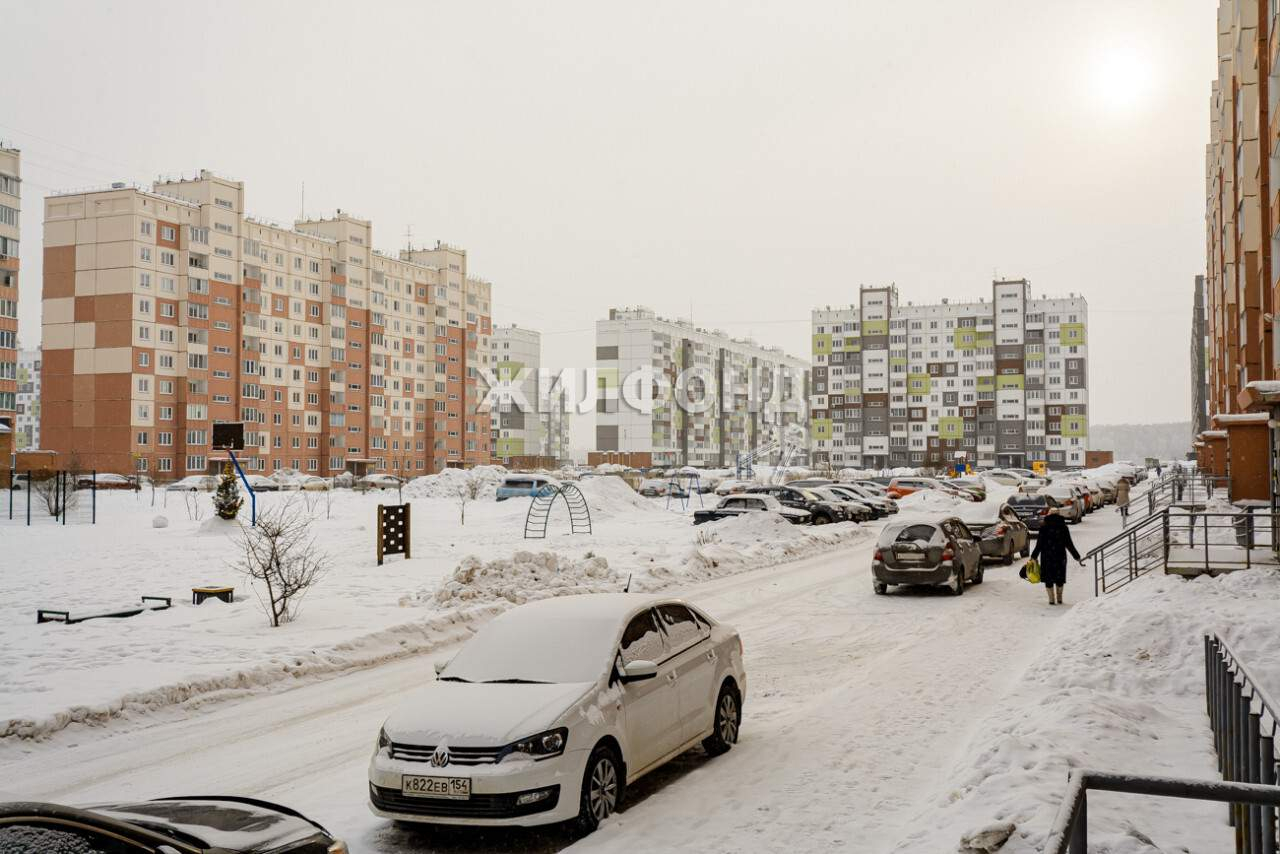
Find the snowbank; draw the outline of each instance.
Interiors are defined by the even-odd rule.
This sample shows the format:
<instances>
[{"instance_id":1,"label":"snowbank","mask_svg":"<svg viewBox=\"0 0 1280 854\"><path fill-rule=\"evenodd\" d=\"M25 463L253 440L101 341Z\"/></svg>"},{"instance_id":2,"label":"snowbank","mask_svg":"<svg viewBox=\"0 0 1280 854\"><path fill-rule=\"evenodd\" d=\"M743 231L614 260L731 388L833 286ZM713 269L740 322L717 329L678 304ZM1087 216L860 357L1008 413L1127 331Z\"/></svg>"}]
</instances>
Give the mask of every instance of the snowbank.
<instances>
[{"instance_id":1,"label":"snowbank","mask_svg":"<svg viewBox=\"0 0 1280 854\"><path fill-rule=\"evenodd\" d=\"M467 603L500 601L515 604L559 596L622 590L626 581L610 570L606 558L595 556L577 559L549 552L520 551L510 557L485 562L474 556L466 557L451 576L442 583L431 598L430 604L437 609L451 609Z\"/></svg>"},{"instance_id":2,"label":"snowbank","mask_svg":"<svg viewBox=\"0 0 1280 854\"><path fill-rule=\"evenodd\" d=\"M491 500L495 498L496 490L501 480L508 474L508 470L501 466L485 465L467 469L446 469L439 473L415 478L404 485L403 492L406 499L456 499L460 490L470 489L473 484L478 482L479 488L475 498L479 500Z\"/></svg>"},{"instance_id":3,"label":"snowbank","mask_svg":"<svg viewBox=\"0 0 1280 854\"><path fill-rule=\"evenodd\" d=\"M578 485L594 518L610 518L621 515L640 513L645 514L664 513L662 504L642 497L620 477L612 476L602 476L581 481Z\"/></svg>"},{"instance_id":4,"label":"snowbank","mask_svg":"<svg viewBox=\"0 0 1280 854\"><path fill-rule=\"evenodd\" d=\"M1070 769L1081 768L1207 779L1218 778L1204 703L1203 634L1215 631L1225 637L1260 678L1280 686L1280 622L1275 620L1275 603L1280 597L1280 571L1254 570L1191 581L1157 574L1147 575L1119 593L1074 605L1046 638L1038 656L945 775L948 784L927 805L917 825L923 829L904 840L896 851L954 851L960 838L1011 821L1016 828L1001 854L1038 853L1061 800ZM1141 841L1149 837L1160 850L1228 850L1231 837L1220 804L1107 794L1089 800L1091 850L1137 852L1156 850Z\"/></svg>"}]
</instances>

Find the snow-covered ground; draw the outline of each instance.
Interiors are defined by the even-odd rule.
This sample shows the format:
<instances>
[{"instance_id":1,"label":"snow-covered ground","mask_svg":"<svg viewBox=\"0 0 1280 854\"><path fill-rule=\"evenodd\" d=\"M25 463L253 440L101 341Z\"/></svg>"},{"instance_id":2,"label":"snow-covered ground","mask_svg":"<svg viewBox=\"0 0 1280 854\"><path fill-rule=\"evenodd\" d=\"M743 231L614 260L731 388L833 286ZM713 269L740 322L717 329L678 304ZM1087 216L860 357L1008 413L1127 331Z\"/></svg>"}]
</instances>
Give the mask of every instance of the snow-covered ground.
<instances>
[{"instance_id":1,"label":"snow-covered ground","mask_svg":"<svg viewBox=\"0 0 1280 854\"><path fill-rule=\"evenodd\" d=\"M297 807L348 839L354 852L553 851L569 844L558 831L446 832L397 828L367 812L365 770L380 723L407 693L432 677L432 659L447 657L474 620L554 578L589 587L634 573L637 581L677 591L741 630L749 676L742 741L728 754L711 760L695 750L637 783L621 812L574 851L776 851L957 852L964 836L1007 821L1015 825L1005 853L1037 852L1073 767L1215 778L1202 689L1202 631L1221 631L1264 679L1280 680L1280 626L1274 618L1280 573L1266 569L1195 581L1149 575L1106 599L1094 600L1088 571L1071 570L1065 607L1049 607L1041 588L1019 580L1016 567L989 566L984 583L958 598L935 589L872 594L868 569L875 526L772 530L726 522L695 528L650 501L605 520L608 501L601 498L596 543L560 536L546 541L552 557L511 559L525 541L489 542L521 515L502 505L470 505L466 532L414 542L422 557L373 568L371 534L352 522L325 541L350 555L347 581L308 605L299 624L272 636L252 601L222 611L252 637L242 641L215 633L220 656L240 649L250 662L265 652L258 637L285 637L270 654L283 663L319 631L342 637L344 607L366 622L388 612L386 627L414 620L423 626L406 644L437 651L301 681L286 690L240 691L229 702L207 703L216 693L96 726L74 723L41 739L0 738L0 764L27 796L75 803L213 791L262 797ZM1092 850L1129 854L1163 851L1215 852L1231 850L1223 808L1188 802L1103 795L1089 799ZM1118 530L1119 517L1108 508L1070 529L1082 551ZM944 512L972 518L989 514L1002 495L995 490L987 505L905 500L903 513ZM117 558L147 539L150 516L120 535ZM100 684L91 668L78 666L67 677L75 688ZM164 564L169 572L191 572L190 550ZM59 662L36 651L37 665L56 682ZM92 658L104 652L65 645L61 655ZM377 498L347 497L357 512L371 512ZM443 524L450 505L442 501L423 514ZM187 606L169 613L189 621L204 611ZM204 544L186 518L186 543ZM180 643L183 667L201 666ZM0 670L7 688L14 652ZM119 672L148 671L123 660ZM56 576L70 590L73 569ZM771 567L751 569L747 554Z\"/></svg>"},{"instance_id":2,"label":"snow-covered ground","mask_svg":"<svg viewBox=\"0 0 1280 854\"><path fill-rule=\"evenodd\" d=\"M690 515L666 510L664 502L642 498L618 478L592 478L581 485L592 511L593 534L569 535L567 510L557 507L545 539L523 539L527 498L494 502L491 472L481 472L487 497L468 502L464 526L453 486L470 474L461 471L412 482L404 491L412 507L412 559L391 555L378 567L375 557L376 504L397 502L396 492L334 492L329 506L323 493L276 493L259 495L259 513L281 502L311 500L317 546L329 555L329 573L305 598L297 622L270 629L256 593L236 567L239 526L212 517L209 495L195 496L205 507L202 519L191 519L182 494L144 494L100 492L97 525L7 525L0 529L7 557L0 566L0 740L44 736L72 722L138 717L198 698L204 702L250 691L267 689L429 650L465 635L468 624L525 599L593 590L649 589L731 573L825 551L869 535L852 523L814 528L758 520L693 527ZM137 601L141 595L172 597L175 607L121 620L95 620L71 626L34 621L40 607L90 612ZM235 585L236 602L191 605L191 587L209 584ZM156 515L167 517L168 527L152 527Z\"/></svg>"}]
</instances>

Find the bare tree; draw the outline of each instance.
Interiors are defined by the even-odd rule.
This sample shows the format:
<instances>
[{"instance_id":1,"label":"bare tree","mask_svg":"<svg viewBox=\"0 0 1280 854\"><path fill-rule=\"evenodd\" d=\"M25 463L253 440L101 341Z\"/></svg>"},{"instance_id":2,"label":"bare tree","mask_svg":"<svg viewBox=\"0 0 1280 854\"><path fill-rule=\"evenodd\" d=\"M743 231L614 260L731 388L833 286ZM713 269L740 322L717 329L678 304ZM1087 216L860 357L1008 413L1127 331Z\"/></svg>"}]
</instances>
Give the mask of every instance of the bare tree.
<instances>
[{"instance_id":1,"label":"bare tree","mask_svg":"<svg viewBox=\"0 0 1280 854\"><path fill-rule=\"evenodd\" d=\"M459 482L455 487L455 496L460 508L461 524L465 525L465 509L468 502L478 498L481 488L481 481L477 478L473 477L469 477L464 481Z\"/></svg>"},{"instance_id":2,"label":"bare tree","mask_svg":"<svg viewBox=\"0 0 1280 854\"><path fill-rule=\"evenodd\" d=\"M189 520L199 521L202 519L205 508L204 504L194 490L184 490L183 495L184 501L188 514Z\"/></svg>"},{"instance_id":3,"label":"bare tree","mask_svg":"<svg viewBox=\"0 0 1280 854\"><path fill-rule=\"evenodd\" d=\"M70 510L74 510L78 502L79 496L75 488L76 484L74 475L68 472L63 479L57 475L38 481L33 478L29 479L29 490L42 500L50 516L58 517ZM28 494L28 500L32 500Z\"/></svg>"},{"instance_id":4,"label":"bare tree","mask_svg":"<svg viewBox=\"0 0 1280 854\"><path fill-rule=\"evenodd\" d=\"M310 531L312 519L302 503L292 497L287 501L259 515L256 526L246 528L242 523L239 543L241 555L237 568L250 579L251 584L260 581L265 589L265 598L255 585L255 589L273 627L293 620L307 591L323 577L328 567L327 557L316 547Z\"/></svg>"}]
</instances>

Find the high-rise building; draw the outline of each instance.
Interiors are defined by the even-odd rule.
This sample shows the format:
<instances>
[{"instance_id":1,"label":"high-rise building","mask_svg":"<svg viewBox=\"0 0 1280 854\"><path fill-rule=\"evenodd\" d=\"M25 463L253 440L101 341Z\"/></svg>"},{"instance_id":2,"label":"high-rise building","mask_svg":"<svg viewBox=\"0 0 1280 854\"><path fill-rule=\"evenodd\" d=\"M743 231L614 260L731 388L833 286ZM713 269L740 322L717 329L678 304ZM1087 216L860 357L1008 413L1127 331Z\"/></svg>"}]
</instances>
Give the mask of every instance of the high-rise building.
<instances>
[{"instance_id":1,"label":"high-rise building","mask_svg":"<svg viewBox=\"0 0 1280 854\"><path fill-rule=\"evenodd\" d=\"M246 215L244 184L201 171L195 178L157 181L150 189L119 184L97 191L54 194L45 201L41 442L45 448L76 455L80 465L102 471L146 471L165 479L210 471L222 455L209 449L213 422L245 422L246 444L241 463L250 471L293 469L314 473L385 471L408 476L489 460L488 412L477 412L476 378L489 359L490 286L467 276L465 252L445 245L387 255L374 249L372 223L340 211L332 218L299 220L290 228Z\"/></svg>"},{"instance_id":2,"label":"high-rise building","mask_svg":"<svg viewBox=\"0 0 1280 854\"><path fill-rule=\"evenodd\" d=\"M21 156L19 150L0 145L0 422L13 430L16 420L17 390L17 332L21 175Z\"/></svg>"},{"instance_id":3,"label":"high-rise building","mask_svg":"<svg viewBox=\"0 0 1280 854\"><path fill-rule=\"evenodd\" d=\"M900 304L897 286L860 288L858 305L812 311L813 363L811 394L811 451L816 465L828 463L834 468L949 467L959 460L979 466L1024 467L1041 460L1053 468L1083 465L1088 442L1087 305L1083 297L1031 299L1028 280L993 281L991 299L921 305Z\"/></svg>"},{"instance_id":4,"label":"high-rise building","mask_svg":"<svg viewBox=\"0 0 1280 854\"><path fill-rule=\"evenodd\" d=\"M15 450L40 448L40 427L41 373L42 369L41 348L24 349L19 352L15 439L14 446Z\"/></svg>"},{"instance_id":5,"label":"high-rise building","mask_svg":"<svg viewBox=\"0 0 1280 854\"><path fill-rule=\"evenodd\" d=\"M1218 76L1211 89L1209 141L1206 152L1206 277L1209 416L1240 411L1239 394L1249 382L1276 378L1272 315L1278 303L1272 261L1277 242L1277 208L1269 178L1280 166L1280 153L1272 142L1276 133L1271 102L1280 92L1280 81L1271 66L1276 30L1276 5L1249 0L1219 0L1217 23Z\"/></svg>"},{"instance_id":6,"label":"high-rise building","mask_svg":"<svg viewBox=\"0 0 1280 854\"><path fill-rule=\"evenodd\" d=\"M500 398L492 409L492 446L494 460L505 465L549 465L569 459L568 404L566 390L553 372L540 376L541 358L540 333L514 324L493 328L492 340L495 378L519 392L519 397L502 395L499 387L494 394Z\"/></svg>"},{"instance_id":7,"label":"high-rise building","mask_svg":"<svg viewBox=\"0 0 1280 854\"><path fill-rule=\"evenodd\" d=\"M803 435L798 443L787 434L791 424L804 431L809 363L750 340L735 339L719 331L704 330L685 320L665 320L646 308L611 309L607 320L596 321L596 453L659 466L733 467L741 455L761 453L756 462L773 464L785 458L798 465L805 461Z\"/></svg>"}]
</instances>

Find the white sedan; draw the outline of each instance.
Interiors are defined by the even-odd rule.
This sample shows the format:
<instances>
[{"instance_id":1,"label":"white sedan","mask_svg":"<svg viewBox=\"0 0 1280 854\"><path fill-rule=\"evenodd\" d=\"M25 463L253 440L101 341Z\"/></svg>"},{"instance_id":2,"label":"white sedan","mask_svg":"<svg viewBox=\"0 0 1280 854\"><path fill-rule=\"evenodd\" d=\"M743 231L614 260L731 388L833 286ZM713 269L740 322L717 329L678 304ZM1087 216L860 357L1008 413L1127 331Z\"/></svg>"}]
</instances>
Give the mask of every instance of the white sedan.
<instances>
[{"instance_id":1,"label":"white sedan","mask_svg":"<svg viewBox=\"0 0 1280 854\"><path fill-rule=\"evenodd\" d=\"M712 755L726 751L737 741L746 679L738 633L678 599L619 593L556 597L516 607L486 624L439 672L439 679L391 715L384 724L369 769L371 810L377 815L401 821L462 825L538 825L575 820L584 832L592 830L618 807L628 784L699 743Z\"/></svg>"}]
</instances>

